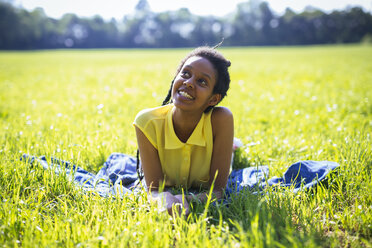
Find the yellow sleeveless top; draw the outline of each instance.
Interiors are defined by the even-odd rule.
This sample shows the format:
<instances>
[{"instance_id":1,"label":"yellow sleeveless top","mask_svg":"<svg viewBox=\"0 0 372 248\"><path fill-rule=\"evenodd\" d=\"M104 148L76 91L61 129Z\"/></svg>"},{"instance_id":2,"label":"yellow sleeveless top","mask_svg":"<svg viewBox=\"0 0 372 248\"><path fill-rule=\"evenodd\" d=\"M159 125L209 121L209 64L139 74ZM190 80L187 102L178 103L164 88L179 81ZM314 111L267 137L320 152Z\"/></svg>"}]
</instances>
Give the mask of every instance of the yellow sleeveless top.
<instances>
[{"instance_id":1,"label":"yellow sleeveless top","mask_svg":"<svg viewBox=\"0 0 372 248\"><path fill-rule=\"evenodd\" d=\"M173 104L169 104L161 107L143 110L137 114L133 124L141 130L153 146L157 149L161 164L166 186L201 187L199 186L207 187L208 185L212 152L213 148L213 138L211 120L212 110L207 113L203 113L201 118L188 140L184 143L178 139L174 130L172 118L172 114Z\"/></svg>"}]
</instances>

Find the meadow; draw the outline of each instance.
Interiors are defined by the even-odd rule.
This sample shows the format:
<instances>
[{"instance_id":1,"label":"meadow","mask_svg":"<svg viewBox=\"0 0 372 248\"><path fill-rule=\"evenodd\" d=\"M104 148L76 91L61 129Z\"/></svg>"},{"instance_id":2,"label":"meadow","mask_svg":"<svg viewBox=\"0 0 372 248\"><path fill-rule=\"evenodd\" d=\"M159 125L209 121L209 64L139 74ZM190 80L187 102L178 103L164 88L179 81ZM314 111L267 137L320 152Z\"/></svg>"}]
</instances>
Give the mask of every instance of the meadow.
<instances>
[{"instance_id":1,"label":"meadow","mask_svg":"<svg viewBox=\"0 0 372 248\"><path fill-rule=\"evenodd\" d=\"M233 63L230 69L232 82L228 95L221 104L231 109L234 115L235 135L245 144L235 155L235 168L263 165L270 166L270 176L280 176L290 164L303 160L326 160L338 162L341 166L323 182L313 189L295 194L288 190L276 191L268 188L264 194L253 195L248 191L232 198L229 205L192 202L192 212L188 218L180 216L172 217L148 202L145 192L120 198L106 198L84 193L64 176L56 176L54 172L20 161L21 154L61 158L96 173L111 153L118 152L135 155L137 147L132 120L141 109L160 105L167 92L179 62L191 49L151 50L72 50L0 52L0 246L5 247L372 247L372 147L371 143L372 125L372 46L333 46L238 48L220 48L221 52Z\"/></svg>"}]
</instances>

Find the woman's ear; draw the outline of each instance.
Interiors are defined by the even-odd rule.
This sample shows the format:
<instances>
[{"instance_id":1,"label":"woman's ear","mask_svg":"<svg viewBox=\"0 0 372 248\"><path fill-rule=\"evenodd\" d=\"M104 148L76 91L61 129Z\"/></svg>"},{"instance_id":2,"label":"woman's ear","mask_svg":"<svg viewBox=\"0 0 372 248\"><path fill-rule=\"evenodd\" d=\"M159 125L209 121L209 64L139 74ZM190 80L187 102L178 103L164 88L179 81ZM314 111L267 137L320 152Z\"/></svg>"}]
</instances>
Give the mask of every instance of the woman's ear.
<instances>
[{"instance_id":1,"label":"woman's ear","mask_svg":"<svg viewBox=\"0 0 372 248\"><path fill-rule=\"evenodd\" d=\"M209 102L209 106L214 106L218 104L220 102L221 98L221 94L213 94L210 99Z\"/></svg>"}]
</instances>

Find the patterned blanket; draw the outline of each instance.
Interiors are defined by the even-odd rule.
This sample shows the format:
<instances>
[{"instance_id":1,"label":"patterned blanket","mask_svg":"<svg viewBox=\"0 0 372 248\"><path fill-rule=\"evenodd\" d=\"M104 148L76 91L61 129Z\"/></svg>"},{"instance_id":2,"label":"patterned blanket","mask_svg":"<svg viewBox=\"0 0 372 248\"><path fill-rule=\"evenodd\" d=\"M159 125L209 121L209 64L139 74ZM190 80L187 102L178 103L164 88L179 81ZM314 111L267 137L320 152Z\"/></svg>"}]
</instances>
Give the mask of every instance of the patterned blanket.
<instances>
[{"instance_id":1,"label":"patterned blanket","mask_svg":"<svg viewBox=\"0 0 372 248\"><path fill-rule=\"evenodd\" d=\"M40 157L30 156L26 154L22 155L21 160L25 161L31 164L39 163L45 169L52 169L57 174L63 173L79 187L83 190L97 193L101 196L105 197L110 196L122 196L126 194L132 194L138 192L144 184L139 182L136 167L136 158L125 154L117 153L113 153L108 158L101 169L96 175L68 162L53 158L49 161L43 156ZM327 161L300 161L289 166L282 177L273 177L269 179L269 170L268 166L264 166L250 167L238 170L234 170L230 173L226 190L226 198L245 189L249 188L254 192L258 192L269 186L274 186L286 188L295 192L305 189L311 188L319 182L325 179L328 174L340 165L336 163Z\"/></svg>"}]
</instances>

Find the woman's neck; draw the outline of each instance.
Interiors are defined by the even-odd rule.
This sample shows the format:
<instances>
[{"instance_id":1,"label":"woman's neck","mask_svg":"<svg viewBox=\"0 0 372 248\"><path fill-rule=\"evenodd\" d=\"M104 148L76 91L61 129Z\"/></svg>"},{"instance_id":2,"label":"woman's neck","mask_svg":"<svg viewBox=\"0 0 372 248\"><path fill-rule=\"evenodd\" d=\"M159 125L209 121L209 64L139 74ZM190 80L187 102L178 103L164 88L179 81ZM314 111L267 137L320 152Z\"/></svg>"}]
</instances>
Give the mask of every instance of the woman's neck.
<instances>
[{"instance_id":1,"label":"woman's neck","mask_svg":"<svg viewBox=\"0 0 372 248\"><path fill-rule=\"evenodd\" d=\"M201 117L203 113L187 112L183 111L179 109L175 108L172 114L172 118L174 130L178 138L184 143L188 140L200 120Z\"/></svg>"}]
</instances>

